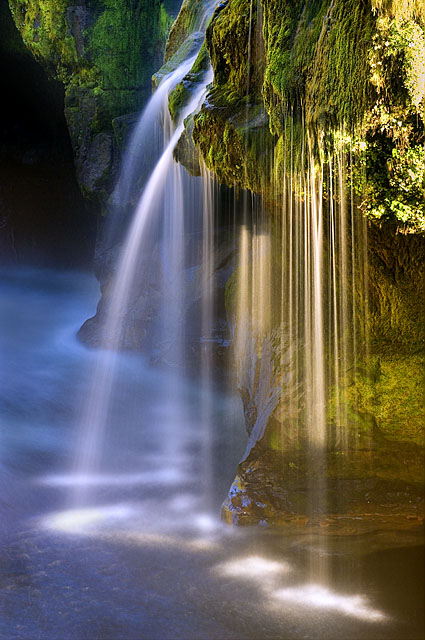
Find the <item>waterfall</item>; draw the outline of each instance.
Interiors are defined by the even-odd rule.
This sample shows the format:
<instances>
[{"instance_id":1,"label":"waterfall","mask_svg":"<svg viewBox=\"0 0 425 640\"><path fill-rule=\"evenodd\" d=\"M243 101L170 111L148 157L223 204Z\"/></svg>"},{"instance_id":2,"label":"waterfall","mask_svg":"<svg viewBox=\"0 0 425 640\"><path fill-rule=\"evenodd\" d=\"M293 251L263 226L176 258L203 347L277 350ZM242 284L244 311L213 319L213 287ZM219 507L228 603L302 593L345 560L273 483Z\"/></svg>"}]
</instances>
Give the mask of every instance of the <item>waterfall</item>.
<instances>
[{"instance_id":1,"label":"waterfall","mask_svg":"<svg viewBox=\"0 0 425 640\"><path fill-rule=\"evenodd\" d=\"M318 158L314 151L314 136L302 125L302 135L295 135L292 119L289 115L281 169L275 171L281 188L281 205L275 210L266 207L259 197L253 197L239 229L239 242L235 281L236 296L234 305L236 321L234 348L239 387L242 393L250 437L244 459L259 440L272 450L281 452L285 464L292 463L303 450L310 463L312 478L309 492L310 510L315 513L325 511L326 494L326 453L331 449L344 456L347 449L356 446L358 427L349 412L356 398L350 398L350 389L360 362L364 362L368 351L365 327L367 296L367 274L365 270L367 244L366 223L358 210L351 184L352 167L350 150L343 131L338 135L341 141L338 149Z\"/></svg>"},{"instance_id":2,"label":"waterfall","mask_svg":"<svg viewBox=\"0 0 425 640\"><path fill-rule=\"evenodd\" d=\"M91 381L79 420L79 433L74 470L77 480L72 500L74 504L82 504L93 498L90 477L101 471L102 443L110 418L112 389L116 381L117 351L125 342L125 335L136 278L148 279L148 270L154 271L155 285L158 289L157 296L160 301L155 338L164 350L166 363L182 371L185 364L184 335L186 249L185 244L185 225L191 214L199 218L197 203L202 202L202 186L199 181L186 175L185 170L173 160L174 150L184 130L185 118L199 109L213 75L210 67L181 112L176 126L172 123L168 110L168 95L190 70L196 59L196 55L186 60L163 80L144 111L137 124L124 159L122 170L113 195L116 208L131 201L136 183L144 173L142 165L157 155L154 167L144 186L123 244L109 291L100 342L103 348L98 352L91 377ZM182 414L175 419L183 419L184 407L180 401L180 380L177 374L163 393L174 403L175 411ZM209 2L201 19L201 28L205 29L207 19L213 8ZM170 439L168 447L179 446Z\"/></svg>"},{"instance_id":3,"label":"waterfall","mask_svg":"<svg viewBox=\"0 0 425 640\"><path fill-rule=\"evenodd\" d=\"M118 207L123 203L127 203L131 198L132 189L136 188L142 179L148 179L150 173L155 165L164 146L165 135L169 137L170 132L166 130L166 125L169 124L168 103L169 94L190 70L196 59L196 54L185 61L167 76L163 80L153 94L136 125L124 154L120 174L112 196L114 202Z\"/></svg>"},{"instance_id":4,"label":"waterfall","mask_svg":"<svg viewBox=\"0 0 425 640\"><path fill-rule=\"evenodd\" d=\"M350 179L352 167L343 129L337 149L317 154L317 148L332 149L322 134L308 130L303 120L294 124L294 115L287 113L282 159L275 169L275 201L279 192L281 201L277 211L267 211L261 196L244 193L235 206L242 204L242 222L239 226L238 261L233 279L235 324L234 347L238 384L242 396L249 438L243 461L260 439L271 450L294 454L305 451L317 472L312 478L309 494L310 512L323 511L326 497L326 451L330 446L343 451L357 438L348 411L349 384L356 372L358 355L366 351L364 310L358 309L358 300L366 300L365 247L365 225L358 213ZM168 94L192 68L196 56L185 61L162 81L136 127L113 198L118 202L131 200L141 161L156 154L156 163L145 184L127 233L110 288L102 335L104 350L99 352L82 416L77 471L84 477L101 469L101 444L110 413L110 399L115 379L117 350L127 343L141 298L156 298L154 329L150 333L153 359L176 371L164 392L172 405L175 419L183 425L187 418L181 392L182 374L187 365L187 334L193 329L186 324L188 308L187 282L193 275L190 236L202 235L201 266L198 282L201 316L201 376L205 392L203 396L203 459L205 463L205 496L208 492L211 448L208 420L212 410L209 390L211 386L214 294L213 179L201 162L201 179L191 178L172 156L184 130L186 117L196 112L202 103L213 74L210 68L181 112L177 124L172 124L168 110ZM246 126L248 132L251 54L260 36L261 12L257 3L257 29L252 28L254 2L250 2ZM171 454L181 446L171 431L166 443ZM77 501L88 495L82 481ZM139 277L146 285L141 295ZM146 288L153 278L154 288Z\"/></svg>"}]
</instances>

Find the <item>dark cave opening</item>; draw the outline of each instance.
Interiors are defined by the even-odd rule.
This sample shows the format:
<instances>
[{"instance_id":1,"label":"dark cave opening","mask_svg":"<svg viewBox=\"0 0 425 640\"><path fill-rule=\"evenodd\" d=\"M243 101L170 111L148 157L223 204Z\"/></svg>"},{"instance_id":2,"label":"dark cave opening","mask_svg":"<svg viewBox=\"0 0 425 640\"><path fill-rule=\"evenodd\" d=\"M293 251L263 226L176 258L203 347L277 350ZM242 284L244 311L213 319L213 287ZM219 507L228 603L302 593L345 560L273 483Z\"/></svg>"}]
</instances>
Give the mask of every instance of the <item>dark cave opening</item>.
<instances>
[{"instance_id":1,"label":"dark cave opening","mask_svg":"<svg viewBox=\"0 0 425 640\"><path fill-rule=\"evenodd\" d=\"M96 232L96 207L84 199L79 189L75 175L72 149L64 114L64 91L61 84L48 78L47 74L26 49L15 26L6 0L0 0L0 73L3 87L2 116L0 122L0 263L4 265L13 264L30 264L38 266L83 267L91 264Z\"/></svg>"}]
</instances>

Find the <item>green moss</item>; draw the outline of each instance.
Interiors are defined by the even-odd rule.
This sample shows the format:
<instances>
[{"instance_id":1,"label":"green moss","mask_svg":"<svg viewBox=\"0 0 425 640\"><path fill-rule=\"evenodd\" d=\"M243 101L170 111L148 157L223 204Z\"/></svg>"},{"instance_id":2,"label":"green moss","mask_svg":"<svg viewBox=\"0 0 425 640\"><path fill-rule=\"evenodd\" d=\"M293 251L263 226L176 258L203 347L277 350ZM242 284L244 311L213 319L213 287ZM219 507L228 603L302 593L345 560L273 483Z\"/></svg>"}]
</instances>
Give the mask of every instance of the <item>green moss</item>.
<instances>
[{"instance_id":1,"label":"green moss","mask_svg":"<svg viewBox=\"0 0 425 640\"><path fill-rule=\"evenodd\" d=\"M188 101L193 92L194 88L202 81L209 67L210 63L208 52L205 43L204 43L201 48L194 64L191 70L177 86L173 92L169 95L169 111L174 123L177 119L181 109Z\"/></svg>"},{"instance_id":2,"label":"green moss","mask_svg":"<svg viewBox=\"0 0 425 640\"><path fill-rule=\"evenodd\" d=\"M398 74L404 88L407 92L408 102L414 110L420 111L420 106L425 94L425 70L424 66L425 52L425 36L423 28L413 20L380 18L377 22L377 30L373 39L373 46L369 53L369 60L372 74L370 78L380 94L386 96L390 87L397 86L392 75ZM398 87L397 96L399 102L405 103L404 95L399 97L401 91Z\"/></svg>"},{"instance_id":3,"label":"green moss","mask_svg":"<svg viewBox=\"0 0 425 640\"><path fill-rule=\"evenodd\" d=\"M173 57L190 34L197 30L204 11L203 3L198 0L184 0L180 10L179 14L170 31L165 50L164 61L166 63Z\"/></svg>"},{"instance_id":4,"label":"green moss","mask_svg":"<svg viewBox=\"0 0 425 640\"><path fill-rule=\"evenodd\" d=\"M369 72L367 55L375 21L366 3L342 0L303 3L282 1L272 2L264 0L264 32L267 62L264 86L264 97L271 119L271 126L276 133L282 133L282 124L285 111L302 103L307 123L333 124L344 122L349 126L360 120L368 102L370 90L367 83Z\"/></svg>"},{"instance_id":5,"label":"green moss","mask_svg":"<svg viewBox=\"0 0 425 640\"><path fill-rule=\"evenodd\" d=\"M105 89L132 89L149 85L153 66L160 61L171 20L165 11L160 0L153 0L147 7L144 0L132 3L125 0L97 0L88 8L71 6L69 0L10 0L10 6L16 24L27 47L48 68L49 72L67 84L71 83L80 85L95 81ZM144 48L145 56L139 55Z\"/></svg>"},{"instance_id":6,"label":"green moss","mask_svg":"<svg viewBox=\"0 0 425 640\"><path fill-rule=\"evenodd\" d=\"M228 103L234 103L241 100L255 102L260 101L264 69L264 60L263 41L259 27L261 27L261 15L257 15L257 4L246 0L231 0L226 7L214 15L206 33L206 40L215 76L215 84L219 85L222 94Z\"/></svg>"},{"instance_id":7,"label":"green moss","mask_svg":"<svg viewBox=\"0 0 425 640\"><path fill-rule=\"evenodd\" d=\"M348 129L361 124L376 99L376 90L383 86L387 92L393 94L401 78L412 105L420 105L424 91L424 55L423 8L418 12L420 3L410 2L399 3L394 13L396 3L382 2L379 10L374 12L368 3L355 0L318 1L309 3L264 0L264 34L266 49L266 72L263 92L273 130L280 134L285 111L302 104L307 123L335 126L343 123ZM377 78L385 68L389 71L380 84Z\"/></svg>"},{"instance_id":8,"label":"green moss","mask_svg":"<svg viewBox=\"0 0 425 640\"><path fill-rule=\"evenodd\" d=\"M425 391L424 367L425 363L424 354L402 354L391 351L387 352L383 351L378 355L373 355L370 367L377 375L367 376L358 374L355 381L349 388L349 402L358 416L369 417L373 419L380 432L386 439L407 442L413 442L421 446L425 445L425 408L423 400Z\"/></svg>"},{"instance_id":9,"label":"green moss","mask_svg":"<svg viewBox=\"0 0 425 640\"><path fill-rule=\"evenodd\" d=\"M83 73L90 66L88 61L79 59L76 49L74 39L70 36L67 15L68 0L58 0L54 2L50 0L10 0L9 3L15 23L22 36L24 42L36 58L43 62L50 73L62 81L67 82L74 72Z\"/></svg>"},{"instance_id":10,"label":"green moss","mask_svg":"<svg viewBox=\"0 0 425 640\"><path fill-rule=\"evenodd\" d=\"M403 349L414 353L424 348L425 342L424 304L425 296L425 262L424 239L421 235L410 235L394 234L391 228L381 229L371 225L368 232L369 252L368 268L369 280L369 332L374 350L378 344L394 345L394 349Z\"/></svg>"},{"instance_id":11,"label":"green moss","mask_svg":"<svg viewBox=\"0 0 425 640\"><path fill-rule=\"evenodd\" d=\"M97 135L104 132L112 135L112 119L124 114L139 110L150 93L152 71L160 64L171 21L160 0L93 0L87 4L74 5L68 0L10 0L10 6L15 23L31 53L45 66L50 75L62 81L65 85L66 99L66 114L76 159L77 171L82 186L92 183L83 179L84 168L95 161L93 144ZM93 195L102 199L107 191L102 185L102 191ZM109 179L113 179L111 165Z\"/></svg>"},{"instance_id":12,"label":"green moss","mask_svg":"<svg viewBox=\"0 0 425 640\"><path fill-rule=\"evenodd\" d=\"M422 0L372 0L371 2L373 10L379 14L393 18L399 18L414 19L420 22L424 25L425 23L425 6Z\"/></svg>"},{"instance_id":13,"label":"green moss","mask_svg":"<svg viewBox=\"0 0 425 640\"><path fill-rule=\"evenodd\" d=\"M425 229L424 142L425 74L423 61L425 55L424 14L423 4L414 0L362 2L355 0L312 0L308 2L283 0L261 0L262 13L252 12L249 0L229 0L227 6L215 15L207 31L207 44L214 70L213 100L217 114L207 113L196 121L195 132L208 166L216 171L220 178L244 186L265 185L271 175L270 168L259 158L258 171L265 171L261 178L253 179L244 162L243 173L223 167L231 158L241 167L241 147L237 136L224 131L230 127L234 133L239 127L234 124L243 110L243 104L264 104L268 113L270 130L276 138L274 176L285 168L285 140L300 141L304 130L308 131L315 152L323 160L326 156L323 144L331 152L340 147L340 131L344 132L344 146L354 160L353 185L362 202L361 207L367 217L396 224L405 231L416 232ZM271 193L275 188L269 184L267 188ZM263 37L257 36L260 27Z\"/></svg>"},{"instance_id":14,"label":"green moss","mask_svg":"<svg viewBox=\"0 0 425 640\"><path fill-rule=\"evenodd\" d=\"M99 82L103 89L135 89L141 86L149 86L152 73L152 63L159 61L163 44L167 31L167 19L159 0L154 1L148 11L143 3L130 4L122 1L118 3L114 0L103 0L103 10L94 24L89 30L88 55L93 62ZM140 51L144 51L143 57Z\"/></svg>"},{"instance_id":15,"label":"green moss","mask_svg":"<svg viewBox=\"0 0 425 640\"><path fill-rule=\"evenodd\" d=\"M246 187L252 191L265 193L271 185L271 176L274 141L268 130L267 121L267 116L261 104L244 106L236 113L233 106L227 102L227 96L212 91L208 98L208 104L204 106L195 118L193 137L195 144L199 146L207 167L214 171L220 181L233 186Z\"/></svg>"}]
</instances>

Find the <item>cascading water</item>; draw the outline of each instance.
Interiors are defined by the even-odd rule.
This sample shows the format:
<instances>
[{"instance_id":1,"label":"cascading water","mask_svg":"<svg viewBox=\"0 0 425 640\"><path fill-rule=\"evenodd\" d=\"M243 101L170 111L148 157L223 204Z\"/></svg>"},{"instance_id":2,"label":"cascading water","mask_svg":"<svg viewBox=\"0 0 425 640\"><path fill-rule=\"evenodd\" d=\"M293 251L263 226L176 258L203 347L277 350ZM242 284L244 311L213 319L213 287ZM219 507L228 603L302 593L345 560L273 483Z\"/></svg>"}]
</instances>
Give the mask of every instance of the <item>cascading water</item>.
<instances>
[{"instance_id":1,"label":"cascading water","mask_svg":"<svg viewBox=\"0 0 425 640\"><path fill-rule=\"evenodd\" d=\"M112 197L113 201L118 207L123 203L129 202L133 189L138 189L148 178L164 147L164 136L171 134L165 128L169 120L168 109L168 98L169 94L190 70L196 59L196 54L187 59L172 72L164 78L152 96L137 123L124 154L121 171Z\"/></svg>"},{"instance_id":2,"label":"cascading water","mask_svg":"<svg viewBox=\"0 0 425 640\"><path fill-rule=\"evenodd\" d=\"M325 452L331 447L343 452L357 437L348 412L350 383L355 375L358 361L366 358L365 305L367 300L366 263L366 224L356 208L353 193L347 194L346 183L351 171L349 153L344 149L328 156L326 165L314 157L307 132L299 149L293 145L293 128L289 125L283 153L282 208L272 220L259 199L254 199L249 216L239 231L239 254L236 283L236 320L235 351L240 387L245 395L245 412L249 415L251 405L258 410L249 422L252 429L246 455L264 435L270 416L280 428L271 434L272 446L286 453L307 450L309 459L323 471L314 478L309 494L311 513L325 512L326 493ZM281 224L280 233L273 229L273 237L280 240L272 242L271 227ZM279 302L272 294L281 290Z\"/></svg>"},{"instance_id":3,"label":"cascading water","mask_svg":"<svg viewBox=\"0 0 425 640\"><path fill-rule=\"evenodd\" d=\"M212 69L207 71L185 107L181 111L177 125L173 126L168 110L168 95L190 70L196 59L196 55L186 60L163 80L147 106L134 132L113 197L116 204L130 200L136 177L140 178L140 160L154 156L161 136L158 129L161 125L163 145L159 158L143 190L125 239L110 291L104 324L101 331L101 345L108 349L99 352L80 420L80 433L75 465L76 487L73 498L74 504L82 504L88 501L91 478L100 476L102 443L110 411L110 397L115 378L117 351L122 344L136 273L141 267L139 259L148 246L147 237L151 238L152 226L159 227L160 276L157 285L160 290L158 297L163 301L159 311L157 339L164 351L163 357L167 363L182 370L184 366L185 258L184 218L188 216L188 210L196 211L196 201L202 209L199 183L195 186L182 167L173 161L173 152L183 132L185 118L196 111L202 102L208 85L212 80ZM178 398L182 394L177 374L164 392L173 399L174 419L182 421L184 409ZM208 2L198 28L204 29L214 4ZM171 434L166 443L171 450L178 446Z\"/></svg>"},{"instance_id":4,"label":"cascading water","mask_svg":"<svg viewBox=\"0 0 425 640\"><path fill-rule=\"evenodd\" d=\"M352 381L367 359L366 321L367 297L366 228L357 208L349 141L341 129L331 141L287 113L270 184L264 179L264 199L249 192L239 194L219 188L201 160L201 178L189 177L172 159L185 114L197 109L204 88L200 84L174 127L167 112L168 93L192 66L192 57L163 80L135 131L114 196L115 218L125 235L127 210L144 184L135 217L129 227L115 279L103 288L104 297L96 321L104 320L100 352L87 349L74 338L76 329L95 307L97 286L88 274L3 270L0 283L2 379L0 387L2 466L6 480L1 492L2 585L0 637L48 640L79 638L223 638L231 640L292 637L327 638L423 638L422 597L417 569L423 565L417 529L405 519L419 520L420 488L412 486L418 454L407 446L400 461L405 481L384 483L370 511L366 491L379 485L380 477L354 475L376 465L376 444L353 420L356 386ZM253 101L262 24L254 19L273 2L220 2L217 17L221 29L230 11L244 7L234 24L238 31L249 19L248 75L237 124L245 122L245 153L252 161L252 128L262 136L265 122ZM240 400L222 389L227 376L218 342L225 343L224 297L231 322L236 369L249 435L248 447ZM89 391L79 426L78 464L69 476L62 473L75 448L74 400ZM394 502L380 518L381 496L405 495L399 541L391 528ZM227 527L217 515L242 453L238 474L223 510L226 520L258 527ZM194 129L221 106L213 90ZM352 488L360 498L352 511L340 513L339 507ZM385 448L380 458L382 476L397 449ZM256 136L254 153L271 154ZM63 508L70 485L73 491L71 508ZM233 197L235 226L227 219Z\"/></svg>"}]
</instances>

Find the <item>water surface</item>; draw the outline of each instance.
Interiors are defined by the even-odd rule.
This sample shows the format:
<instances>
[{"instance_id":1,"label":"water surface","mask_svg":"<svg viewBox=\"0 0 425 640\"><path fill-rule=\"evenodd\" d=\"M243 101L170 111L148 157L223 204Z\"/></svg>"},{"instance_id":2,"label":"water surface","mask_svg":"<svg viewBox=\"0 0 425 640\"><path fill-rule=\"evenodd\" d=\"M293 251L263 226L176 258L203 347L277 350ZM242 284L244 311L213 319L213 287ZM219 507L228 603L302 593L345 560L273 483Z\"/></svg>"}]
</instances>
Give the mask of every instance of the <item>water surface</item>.
<instances>
[{"instance_id":1,"label":"water surface","mask_svg":"<svg viewBox=\"0 0 425 640\"><path fill-rule=\"evenodd\" d=\"M160 640L333 638L410 640L423 637L423 547L399 537L395 544L376 536L325 540L317 535L292 536L260 529L236 530L219 522L219 509L246 443L241 405L237 396L205 388L201 380L186 379L179 373L152 368L139 354L121 354L117 365L118 377L111 399L111 415L99 450L97 471L83 477L76 474L75 455L79 442L78 421L96 353L79 344L74 335L83 321L95 312L99 289L93 277L84 273L2 269L0 289L0 402L1 414L0 463L2 480L0 502L1 575L0 638L34 640L116 639L135 640ZM177 374L180 399L164 394ZM82 485L87 489L84 500L74 499Z\"/></svg>"}]
</instances>

